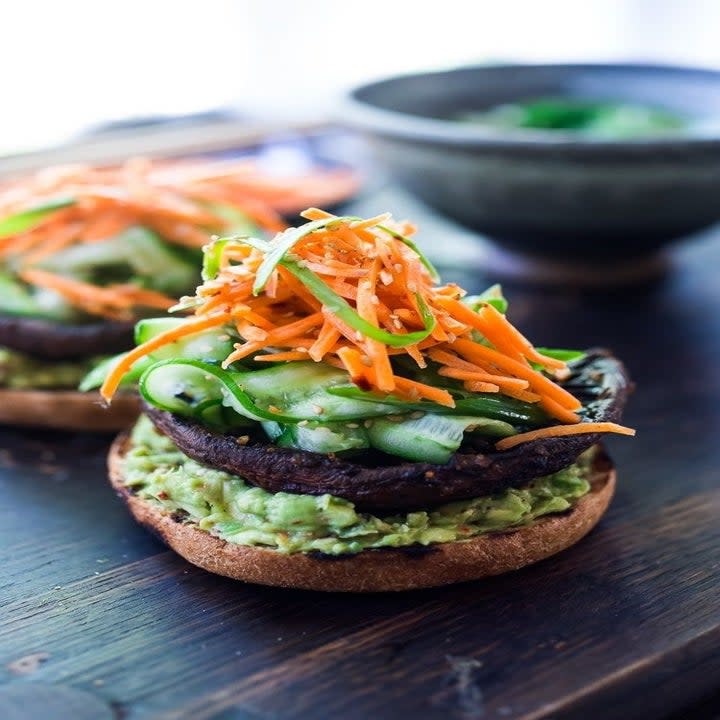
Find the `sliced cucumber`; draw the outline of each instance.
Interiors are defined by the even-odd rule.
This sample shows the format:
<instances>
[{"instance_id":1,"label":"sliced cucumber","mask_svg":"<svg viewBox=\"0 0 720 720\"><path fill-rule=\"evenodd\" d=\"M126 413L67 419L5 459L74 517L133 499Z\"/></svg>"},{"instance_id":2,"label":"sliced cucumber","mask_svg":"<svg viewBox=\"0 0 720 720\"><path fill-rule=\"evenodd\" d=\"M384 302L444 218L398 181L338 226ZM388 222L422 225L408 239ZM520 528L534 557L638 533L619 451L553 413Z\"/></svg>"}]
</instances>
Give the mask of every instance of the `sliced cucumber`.
<instances>
[{"instance_id":1,"label":"sliced cucumber","mask_svg":"<svg viewBox=\"0 0 720 720\"><path fill-rule=\"evenodd\" d=\"M452 388L447 388L455 397L455 407L451 408L428 401L407 402L407 400L390 395L384 396L377 393L363 390L350 383L343 385L336 385L328 388L327 393L349 399L354 399L395 406L395 412L422 411L434 414L482 417L499 420L518 425L539 426L547 424L549 418L542 408L535 404L527 403L494 393L470 393Z\"/></svg>"},{"instance_id":2,"label":"sliced cucumber","mask_svg":"<svg viewBox=\"0 0 720 720\"><path fill-rule=\"evenodd\" d=\"M3 273L0 276L0 312L15 315L38 315L38 306L36 301L28 289L7 274Z\"/></svg>"},{"instance_id":3,"label":"sliced cucumber","mask_svg":"<svg viewBox=\"0 0 720 720\"><path fill-rule=\"evenodd\" d=\"M476 311L486 304L490 304L501 313L505 314L508 308L508 303L503 295L501 286L498 283L488 288L482 293L478 295L466 296L462 301Z\"/></svg>"},{"instance_id":4,"label":"sliced cucumber","mask_svg":"<svg viewBox=\"0 0 720 720\"><path fill-rule=\"evenodd\" d=\"M46 258L37 263L38 267L51 271L60 271L66 274L81 277L89 277L96 269L119 266L129 269L128 251L124 244L125 233L108 239L96 242L73 245Z\"/></svg>"},{"instance_id":5,"label":"sliced cucumber","mask_svg":"<svg viewBox=\"0 0 720 720\"><path fill-rule=\"evenodd\" d=\"M381 403L372 403L344 398L331 394L328 390L337 385L345 385L348 381L347 373L326 364L309 361L283 364L263 370L232 374L237 384L260 404L278 408L283 414L302 419L313 419L323 422L355 419L386 415L395 411L392 406Z\"/></svg>"},{"instance_id":6,"label":"sliced cucumber","mask_svg":"<svg viewBox=\"0 0 720 720\"><path fill-rule=\"evenodd\" d=\"M121 382L122 388L135 385L145 371L158 361L173 358L196 360L213 364L218 364L233 351L232 338L215 330L208 330L174 342L157 350L134 364L131 370L126 373ZM139 321L135 327L135 341L139 345L161 333L171 329L185 321L179 318L153 318ZM98 364L85 376L78 388L82 391L89 391L100 387L111 370L127 353L123 353L107 359Z\"/></svg>"},{"instance_id":7,"label":"sliced cucumber","mask_svg":"<svg viewBox=\"0 0 720 720\"><path fill-rule=\"evenodd\" d=\"M82 380L78 387L81 392L87 392L101 387L106 377L119 362L124 358L127 353L121 353L121 354L106 358L98 363ZM124 375L119 387L125 387L134 386L142 375L155 361L150 357L145 357L135 363L131 370Z\"/></svg>"},{"instance_id":8,"label":"sliced cucumber","mask_svg":"<svg viewBox=\"0 0 720 720\"><path fill-rule=\"evenodd\" d=\"M275 422L268 422L262 424L268 436L277 446L297 449L325 454L369 447L369 441L364 427L358 423L309 423L283 425Z\"/></svg>"},{"instance_id":9,"label":"sliced cucumber","mask_svg":"<svg viewBox=\"0 0 720 720\"><path fill-rule=\"evenodd\" d=\"M126 282L134 278L146 279L145 285L159 291L177 295L192 289L199 280L196 264L189 262L153 232L143 227L135 226L109 239L97 242L74 245L40 262L38 266L51 271L61 272L92 281L107 282ZM197 263L201 255L197 252Z\"/></svg>"},{"instance_id":10,"label":"sliced cucumber","mask_svg":"<svg viewBox=\"0 0 720 720\"><path fill-rule=\"evenodd\" d=\"M200 250L197 254L196 262L189 263L171 246L150 230L142 227L132 227L122 234L128 255L128 261L138 276L150 279L149 286L161 292L179 295L192 289L199 281L199 273L197 269L200 259Z\"/></svg>"},{"instance_id":11,"label":"sliced cucumber","mask_svg":"<svg viewBox=\"0 0 720 720\"><path fill-rule=\"evenodd\" d=\"M284 426L277 422L273 421L263 421L261 425L266 434L271 441L274 441L278 438L283 434Z\"/></svg>"},{"instance_id":12,"label":"sliced cucumber","mask_svg":"<svg viewBox=\"0 0 720 720\"><path fill-rule=\"evenodd\" d=\"M44 218L57 210L73 205L76 201L75 198L67 196L52 199L0 220L0 238L2 238L20 233L30 229Z\"/></svg>"},{"instance_id":13,"label":"sliced cucumber","mask_svg":"<svg viewBox=\"0 0 720 720\"><path fill-rule=\"evenodd\" d=\"M151 404L162 409L188 417L199 418L206 403L215 403L220 402L243 418L260 421L268 420L291 421L291 418L274 413L255 404L252 398L239 387L230 374L216 366L193 360L171 359L153 363L140 378L139 385L140 394Z\"/></svg>"},{"instance_id":14,"label":"sliced cucumber","mask_svg":"<svg viewBox=\"0 0 720 720\"><path fill-rule=\"evenodd\" d=\"M428 414L416 419L411 418L392 420L388 418L376 418L368 423L367 433L372 446L389 454L405 458L412 461L445 464L461 445L466 430L471 429L491 436L502 437L515 434L514 428L510 425L500 421L477 417L447 416Z\"/></svg>"},{"instance_id":15,"label":"sliced cucumber","mask_svg":"<svg viewBox=\"0 0 720 720\"><path fill-rule=\"evenodd\" d=\"M157 360L175 358L187 358L212 363L222 362L233 350L233 339L226 333L212 329L207 331L194 334L171 343L153 352L151 357ZM143 344L159 334L184 324L186 320L182 318L152 318L139 321L135 326L135 340L138 345Z\"/></svg>"},{"instance_id":16,"label":"sliced cucumber","mask_svg":"<svg viewBox=\"0 0 720 720\"><path fill-rule=\"evenodd\" d=\"M209 374L210 366L203 367L204 363L196 363L189 361L182 363L164 361L159 363L153 363L142 375L139 382L139 389L142 396L155 407L187 417L191 417L211 426L226 430L251 424L250 420L265 419L254 415L235 403L232 408L237 411L229 416L224 411L223 405L230 405L229 394L221 383Z\"/></svg>"},{"instance_id":17,"label":"sliced cucumber","mask_svg":"<svg viewBox=\"0 0 720 720\"><path fill-rule=\"evenodd\" d=\"M135 324L134 333L135 344L140 345L164 332L181 326L186 322L186 318L160 317L158 318L151 318L140 320Z\"/></svg>"},{"instance_id":18,"label":"sliced cucumber","mask_svg":"<svg viewBox=\"0 0 720 720\"><path fill-rule=\"evenodd\" d=\"M75 311L58 294L51 290L39 289L34 292L7 273L0 273L0 314L56 320L70 320L77 315Z\"/></svg>"},{"instance_id":19,"label":"sliced cucumber","mask_svg":"<svg viewBox=\"0 0 720 720\"><path fill-rule=\"evenodd\" d=\"M217 384L206 381L202 370L194 366L178 365L174 366L172 372L156 371L154 366L142 375L141 390L144 397L161 409L187 416L201 412L208 402L213 404L222 403L223 395Z\"/></svg>"},{"instance_id":20,"label":"sliced cucumber","mask_svg":"<svg viewBox=\"0 0 720 720\"><path fill-rule=\"evenodd\" d=\"M247 215L237 208L233 206L221 203L206 202L202 204L214 214L218 216L228 224L226 234L241 235L256 235L260 232L258 226Z\"/></svg>"},{"instance_id":21,"label":"sliced cucumber","mask_svg":"<svg viewBox=\"0 0 720 720\"><path fill-rule=\"evenodd\" d=\"M389 414L393 410L392 406L347 400L329 394L324 386L329 382L347 382L347 376L331 367L313 363L293 363L256 372L232 372L221 369L218 365L191 359L174 358L153 363L141 377L139 385L141 393L152 405L188 416L194 416L196 406L210 399L222 399L224 404L240 415L257 421L272 420L286 424L307 420L321 422L358 419Z\"/></svg>"}]
</instances>

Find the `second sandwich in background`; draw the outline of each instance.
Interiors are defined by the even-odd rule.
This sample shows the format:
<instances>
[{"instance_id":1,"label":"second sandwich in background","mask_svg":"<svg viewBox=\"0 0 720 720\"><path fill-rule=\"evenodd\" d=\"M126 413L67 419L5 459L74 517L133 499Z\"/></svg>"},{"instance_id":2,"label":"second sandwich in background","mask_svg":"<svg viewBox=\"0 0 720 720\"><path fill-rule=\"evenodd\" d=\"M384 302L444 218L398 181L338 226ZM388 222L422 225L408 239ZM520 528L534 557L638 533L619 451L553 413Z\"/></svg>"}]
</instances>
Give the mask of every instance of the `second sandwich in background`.
<instances>
[{"instance_id":1,"label":"second sandwich in background","mask_svg":"<svg viewBox=\"0 0 720 720\"><path fill-rule=\"evenodd\" d=\"M103 360L134 345L133 326L138 319L164 314L182 295L192 291L198 282L202 247L216 234L238 233L269 234L286 227L279 211L293 202L293 183L266 176L249 161L194 160L153 162L137 157L118 167L57 166L5 185L0 193L0 422L71 429L110 430L126 427L138 413L135 393L120 395L110 413L101 407L97 394L77 392L78 384L94 367L103 374ZM324 171L315 172L316 187L322 189Z\"/></svg>"}]
</instances>

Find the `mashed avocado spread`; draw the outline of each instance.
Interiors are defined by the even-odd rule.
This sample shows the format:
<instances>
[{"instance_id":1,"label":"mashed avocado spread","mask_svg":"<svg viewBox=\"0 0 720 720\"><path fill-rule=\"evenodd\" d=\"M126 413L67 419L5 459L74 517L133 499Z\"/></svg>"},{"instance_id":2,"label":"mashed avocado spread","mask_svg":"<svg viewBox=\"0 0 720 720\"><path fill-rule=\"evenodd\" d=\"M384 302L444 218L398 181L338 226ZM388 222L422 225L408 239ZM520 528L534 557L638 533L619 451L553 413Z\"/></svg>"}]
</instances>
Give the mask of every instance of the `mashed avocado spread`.
<instances>
[{"instance_id":1,"label":"mashed avocado spread","mask_svg":"<svg viewBox=\"0 0 720 720\"><path fill-rule=\"evenodd\" d=\"M352 502L326 494L319 496L300 495L281 492L274 494L248 484L242 478L205 467L188 458L166 437L159 434L147 418L142 417L133 430L131 447L125 459L126 484L142 498L156 503L168 512L184 511L187 520L225 541L241 545L263 546L287 553L316 551L336 555L356 553L368 548L410 546L461 540L486 532L498 532L529 523L543 515L565 511L590 489L588 479L591 456L587 453L575 464L555 474L538 479L521 489L510 489L496 495L449 503L430 511L419 511L383 517L357 512Z\"/></svg>"},{"instance_id":2,"label":"mashed avocado spread","mask_svg":"<svg viewBox=\"0 0 720 720\"><path fill-rule=\"evenodd\" d=\"M0 387L18 390L33 389L75 389L83 378L98 361L98 358L84 359L73 361L54 361L37 358L12 350L0 347Z\"/></svg>"}]
</instances>

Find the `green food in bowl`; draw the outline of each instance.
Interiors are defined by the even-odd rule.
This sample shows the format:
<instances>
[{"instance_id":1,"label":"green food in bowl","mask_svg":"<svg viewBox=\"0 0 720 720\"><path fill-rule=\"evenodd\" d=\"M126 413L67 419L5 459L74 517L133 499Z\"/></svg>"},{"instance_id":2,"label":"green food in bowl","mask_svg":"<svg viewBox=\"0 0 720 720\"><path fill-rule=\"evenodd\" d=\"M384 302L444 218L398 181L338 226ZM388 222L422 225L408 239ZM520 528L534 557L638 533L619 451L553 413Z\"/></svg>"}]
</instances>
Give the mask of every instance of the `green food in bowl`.
<instances>
[{"instance_id":1,"label":"green food in bowl","mask_svg":"<svg viewBox=\"0 0 720 720\"><path fill-rule=\"evenodd\" d=\"M500 129L526 129L567 132L607 138L622 138L645 137L681 131L688 127L688 120L675 113L639 104L620 102L604 102L562 98L542 98L496 106L481 112L465 112L457 116L458 120Z\"/></svg>"}]
</instances>

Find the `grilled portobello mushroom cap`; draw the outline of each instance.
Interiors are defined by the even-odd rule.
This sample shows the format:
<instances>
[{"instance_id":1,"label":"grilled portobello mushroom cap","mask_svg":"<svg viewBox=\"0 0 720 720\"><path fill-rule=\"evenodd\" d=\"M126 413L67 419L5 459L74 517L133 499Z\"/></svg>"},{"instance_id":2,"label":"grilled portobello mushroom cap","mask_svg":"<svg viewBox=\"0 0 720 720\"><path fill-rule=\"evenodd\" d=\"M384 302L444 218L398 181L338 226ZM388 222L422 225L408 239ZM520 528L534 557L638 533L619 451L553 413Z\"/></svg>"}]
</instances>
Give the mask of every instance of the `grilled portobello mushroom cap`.
<instances>
[{"instance_id":1,"label":"grilled portobello mushroom cap","mask_svg":"<svg viewBox=\"0 0 720 720\"><path fill-rule=\"evenodd\" d=\"M118 322L112 321L90 322L86 324L64 324L44 319L5 315L0 315L0 346L40 358L51 360L70 360L117 353L132 348L134 339L134 322Z\"/></svg>"}]
</instances>

